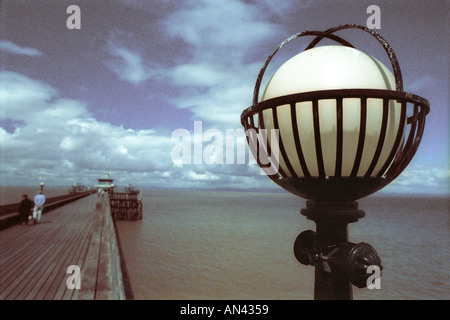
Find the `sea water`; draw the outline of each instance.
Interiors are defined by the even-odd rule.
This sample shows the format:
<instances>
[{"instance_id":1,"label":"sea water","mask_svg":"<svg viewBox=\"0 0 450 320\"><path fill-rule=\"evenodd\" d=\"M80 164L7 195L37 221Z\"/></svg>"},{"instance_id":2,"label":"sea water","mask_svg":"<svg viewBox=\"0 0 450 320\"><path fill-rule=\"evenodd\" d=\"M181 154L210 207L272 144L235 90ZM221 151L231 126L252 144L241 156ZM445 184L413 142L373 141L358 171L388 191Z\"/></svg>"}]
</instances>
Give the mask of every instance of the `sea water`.
<instances>
[{"instance_id":1,"label":"sea water","mask_svg":"<svg viewBox=\"0 0 450 320\"><path fill-rule=\"evenodd\" d=\"M144 190L143 205L144 211L142 221L116 221L117 228L133 293L135 299L209 299L222 300L255 299L289 300L313 298L314 284L314 267L301 265L295 258L293 252L293 243L299 233L307 229L315 230L315 223L300 215L300 209L305 207L305 201L288 193L263 193L165 190ZM448 217L450 202L448 197L390 196L371 196L359 201L359 207L367 213L365 217L349 225L349 241L356 243L365 242L373 245L381 258L383 268L380 289L360 289L353 287L354 299L449 299L449 224Z\"/></svg>"}]
</instances>

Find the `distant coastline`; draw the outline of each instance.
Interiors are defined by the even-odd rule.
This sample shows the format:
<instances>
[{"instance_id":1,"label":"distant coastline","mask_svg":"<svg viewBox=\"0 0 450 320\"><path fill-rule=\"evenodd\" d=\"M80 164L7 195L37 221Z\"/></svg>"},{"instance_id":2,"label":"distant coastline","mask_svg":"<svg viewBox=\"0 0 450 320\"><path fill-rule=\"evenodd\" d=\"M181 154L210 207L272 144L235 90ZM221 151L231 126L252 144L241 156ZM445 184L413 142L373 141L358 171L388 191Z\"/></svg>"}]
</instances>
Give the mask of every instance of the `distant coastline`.
<instances>
[{"instance_id":1,"label":"distant coastline","mask_svg":"<svg viewBox=\"0 0 450 320\"><path fill-rule=\"evenodd\" d=\"M136 189L142 189L144 191L182 191L205 192L235 192L258 193L269 193L290 194L289 192L281 188L239 188L227 187L205 188L185 188L181 187L177 188L151 187L143 187L135 186ZM446 197L450 198L450 193L398 193L381 190L377 192L366 197L366 198L373 197L392 197L411 198L409 197L422 198L436 197L441 198ZM29 190L34 189L38 190L40 186L20 185L0 185L0 197L2 190L9 188L21 188ZM68 186L46 186L43 190L69 190L71 186L67 185ZM126 185L122 186L118 185L118 189L126 188Z\"/></svg>"}]
</instances>

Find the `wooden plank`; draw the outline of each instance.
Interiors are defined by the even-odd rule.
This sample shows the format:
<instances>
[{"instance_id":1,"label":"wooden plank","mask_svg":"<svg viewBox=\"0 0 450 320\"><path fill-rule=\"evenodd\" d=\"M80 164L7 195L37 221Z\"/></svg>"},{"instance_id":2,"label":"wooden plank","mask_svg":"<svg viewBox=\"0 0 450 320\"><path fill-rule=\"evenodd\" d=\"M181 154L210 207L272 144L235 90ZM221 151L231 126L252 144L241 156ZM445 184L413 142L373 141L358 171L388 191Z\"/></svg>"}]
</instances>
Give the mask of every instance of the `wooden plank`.
<instances>
[{"instance_id":1,"label":"wooden plank","mask_svg":"<svg viewBox=\"0 0 450 320\"><path fill-rule=\"evenodd\" d=\"M0 288L1 292L0 295L0 299L7 299L10 294L23 282L21 281L27 281L31 276L33 269L37 266L39 262L41 262L46 253L50 250L51 247L49 247L39 254L37 254L37 258L29 265L21 265L21 269L17 270L16 274L19 276L14 277L14 272L8 279L9 281L4 284ZM2 287L5 286L5 288Z\"/></svg>"},{"instance_id":2,"label":"wooden plank","mask_svg":"<svg viewBox=\"0 0 450 320\"><path fill-rule=\"evenodd\" d=\"M80 290L73 290L73 294L70 298L74 300L81 300L94 299L96 290L98 269L98 265L96 270L93 267L92 262L96 260L98 264L97 252L99 243L94 238L99 236L101 224L100 221L104 209L103 207L107 200L106 198L99 198L100 202L96 202L96 214L92 224L92 228L91 237L88 239L87 244L82 256L80 258L81 262L80 267L81 267L82 281ZM64 295L64 299L69 298L69 295Z\"/></svg>"},{"instance_id":3,"label":"wooden plank","mask_svg":"<svg viewBox=\"0 0 450 320\"><path fill-rule=\"evenodd\" d=\"M62 296L64 292L60 287L65 286L67 263L72 264L74 254L77 264L80 256L85 257L88 244L92 242L92 221L95 214L95 203L91 196L51 212L52 223L47 225L44 216L39 225L28 227L15 226L0 233L2 244L0 251L0 299L37 299L46 298L51 299Z\"/></svg>"},{"instance_id":4,"label":"wooden plank","mask_svg":"<svg viewBox=\"0 0 450 320\"><path fill-rule=\"evenodd\" d=\"M92 236L85 262L81 271L83 278L83 285L79 291L77 298L80 300L94 300L97 282L98 266L98 262L100 246L100 237L98 227L94 227L93 236Z\"/></svg>"},{"instance_id":5,"label":"wooden plank","mask_svg":"<svg viewBox=\"0 0 450 320\"><path fill-rule=\"evenodd\" d=\"M83 242L83 246L81 248L80 252L76 265L80 266L81 270L83 268L85 261L84 261L87 254L92 235L93 231L92 225L90 225L89 228L90 229L86 236L86 237ZM64 293L61 298L63 300L67 300L76 299L78 295L79 290L78 289L70 290L66 287ZM83 280L83 275L80 276L82 276L81 281ZM81 283L83 285L84 285L82 281Z\"/></svg>"},{"instance_id":6,"label":"wooden plank","mask_svg":"<svg viewBox=\"0 0 450 320\"><path fill-rule=\"evenodd\" d=\"M19 294L15 296L11 296L10 298L16 300L28 300L33 299L35 295L40 289L42 285L45 281L47 277L51 275L57 263L54 260L47 264L47 265L43 272L39 277L35 277L32 281L29 282L27 287L26 290L22 290Z\"/></svg>"},{"instance_id":7,"label":"wooden plank","mask_svg":"<svg viewBox=\"0 0 450 320\"><path fill-rule=\"evenodd\" d=\"M39 245L28 246L26 254L23 256L14 256L16 263L6 264L1 267L6 271L1 276L0 291L1 289L0 299L6 298L22 281L26 281L33 276L34 272L33 271L45 257L45 256L52 248L51 243L53 242L51 237L46 237L40 240Z\"/></svg>"},{"instance_id":8,"label":"wooden plank","mask_svg":"<svg viewBox=\"0 0 450 320\"><path fill-rule=\"evenodd\" d=\"M70 239L63 242L63 245L60 244L58 253L56 257L56 263L54 266L52 274L48 276L46 280L39 288L36 295L33 296L33 299L53 299L53 289L55 281L59 285L65 285L66 270L69 265L66 264L67 257L73 254L74 247L78 241L84 225L79 225L79 232L73 232L69 229L67 233L71 235Z\"/></svg>"},{"instance_id":9,"label":"wooden plank","mask_svg":"<svg viewBox=\"0 0 450 320\"><path fill-rule=\"evenodd\" d=\"M96 295L95 299L100 300L112 299L112 294L113 288L111 287L111 283L110 279L112 279L111 260L110 256L111 248L111 241L110 243L108 228L106 219L103 219L102 228L99 259L98 265L99 264L98 278L96 291Z\"/></svg>"},{"instance_id":10,"label":"wooden plank","mask_svg":"<svg viewBox=\"0 0 450 320\"><path fill-rule=\"evenodd\" d=\"M33 264L33 268L23 271L26 275L20 281L20 283L14 282L11 286L15 284L14 291L10 294L8 298L15 299L18 292L19 293L27 287L30 289L34 286L36 282L43 278L43 274L54 261L58 264L58 259L60 255L65 253L66 251L64 244L72 240L73 236L70 233L66 232L66 228L61 228L48 234L50 241L48 242L47 249L41 252L42 247L36 246L31 249L36 253L30 258L38 262ZM36 254L38 258L34 258ZM40 291L42 288L39 288Z\"/></svg>"},{"instance_id":11,"label":"wooden plank","mask_svg":"<svg viewBox=\"0 0 450 320\"><path fill-rule=\"evenodd\" d=\"M26 272L23 270L28 265L33 264L34 261L42 259L41 255L46 254L51 248L56 239L65 235L64 231L64 227L49 232L48 228L35 228L34 231L28 234L22 234L27 240L26 244L21 251L17 250L18 253L11 254L9 259L2 260L2 271L5 271L0 276L0 282L4 285L5 281L10 282L18 272ZM20 236L16 236L13 238L20 238ZM43 249L47 248L47 250Z\"/></svg>"},{"instance_id":12,"label":"wooden plank","mask_svg":"<svg viewBox=\"0 0 450 320\"><path fill-rule=\"evenodd\" d=\"M46 235L42 236L42 231L43 230L31 227L24 227L16 226L12 228L1 232L0 232L2 243L1 254L2 258L1 263L9 265L15 261L17 262L18 257L26 256L26 253L29 249L32 244L38 244L38 242L47 239Z\"/></svg>"},{"instance_id":13,"label":"wooden plank","mask_svg":"<svg viewBox=\"0 0 450 320\"><path fill-rule=\"evenodd\" d=\"M60 300L66 291L67 287L66 283L69 276L66 272L67 272L67 267L71 265L75 265L81 267L79 259L80 254L85 244L87 238L90 238L89 235L92 231L90 227L91 224L89 220L86 220L84 225L79 228L80 231L72 249L72 254L67 256L65 260L62 264L64 273L63 281L59 285L59 286L52 299Z\"/></svg>"},{"instance_id":14,"label":"wooden plank","mask_svg":"<svg viewBox=\"0 0 450 320\"><path fill-rule=\"evenodd\" d=\"M110 242L115 239L110 231L115 229L110 218L110 210L105 211L109 206L107 197L99 199L91 196L57 209L43 216L40 224L26 227L16 226L0 231L0 299L113 299L116 289L112 279L117 276L111 266L111 252L114 245ZM69 290L65 284L69 275L66 272L68 265L78 265L81 269L81 289Z\"/></svg>"},{"instance_id":15,"label":"wooden plank","mask_svg":"<svg viewBox=\"0 0 450 320\"><path fill-rule=\"evenodd\" d=\"M68 230L66 231L73 234L74 238L69 242L65 243L64 250L66 254L59 257L57 267L56 265L52 279L48 279L41 288L46 289L45 293L41 290L37 296L33 299L54 299L55 294L61 286L66 286L67 272L66 274L67 267L71 264L67 264L70 259L74 254L79 245L79 239L82 235L86 225L91 219L85 219L87 218L84 213L88 212L91 216L93 213L92 207L87 209L85 205L76 208L76 212L72 213L75 219L71 219L71 222L67 224ZM93 205L90 202L89 205Z\"/></svg>"}]
</instances>

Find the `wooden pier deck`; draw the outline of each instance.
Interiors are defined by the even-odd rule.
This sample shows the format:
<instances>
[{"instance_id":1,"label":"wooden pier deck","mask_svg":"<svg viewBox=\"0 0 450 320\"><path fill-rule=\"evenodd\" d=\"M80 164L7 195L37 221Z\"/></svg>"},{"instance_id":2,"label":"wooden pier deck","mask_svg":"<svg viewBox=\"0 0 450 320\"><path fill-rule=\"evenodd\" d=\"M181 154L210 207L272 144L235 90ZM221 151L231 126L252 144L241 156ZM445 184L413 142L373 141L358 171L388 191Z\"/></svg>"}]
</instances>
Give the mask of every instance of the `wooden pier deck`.
<instances>
[{"instance_id":1,"label":"wooden pier deck","mask_svg":"<svg viewBox=\"0 0 450 320\"><path fill-rule=\"evenodd\" d=\"M117 250L116 239L107 196L103 199L94 194L71 203L44 214L39 224L23 226L16 225L0 232L0 300L53 300L57 299L70 300L96 300L125 299L120 269L120 257ZM80 266L81 289L69 288L66 283L72 272L67 274L67 268L72 265Z\"/></svg>"}]
</instances>

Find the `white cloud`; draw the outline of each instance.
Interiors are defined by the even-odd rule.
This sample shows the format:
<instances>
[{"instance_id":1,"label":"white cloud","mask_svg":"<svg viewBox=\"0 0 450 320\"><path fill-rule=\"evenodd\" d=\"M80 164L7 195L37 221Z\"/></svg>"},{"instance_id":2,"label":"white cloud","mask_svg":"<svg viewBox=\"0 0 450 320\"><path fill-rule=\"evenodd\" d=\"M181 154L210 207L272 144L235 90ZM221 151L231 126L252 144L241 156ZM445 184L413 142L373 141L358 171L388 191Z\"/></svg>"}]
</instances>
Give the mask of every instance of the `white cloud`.
<instances>
[{"instance_id":1,"label":"white cloud","mask_svg":"<svg viewBox=\"0 0 450 320\"><path fill-rule=\"evenodd\" d=\"M35 80L30 79L23 75L15 72L7 71L2 71L0 74L0 100L2 107L1 114L3 119L7 118L14 119L27 120L33 118L34 114L40 111L57 93L57 91L48 85Z\"/></svg>"},{"instance_id":2,"label":"white cloud","mask_svg":"<svg viewBox=\"0 0 450 320\"><path fill-rule=\"evenodd\" d=\"M391 184L386 187L384 191L398 193L416 193L439 194L450 194L450 162L446 165L431 165L427 166L419 165L409 165Z\"/></svg>"},{"instance_id":3,"label":"white cloud","mask_svg":"<svg viewBox=\"0 0 450 320\"><path fill-rule=\"evenodd\" d=\"M186 175L188 179L196 180L200 180L200 181L204 180L208 181L217 180L221 179L216 175L210 172L200 173L196 173L195 171L191 170L189 170Z\"/></svg>"},{"instance_id":4,"label":"white cloud","mask_svg":"<svg viewBox=\"0 0 450 320\"><path fill-rule=\"evenodd\" d=\"M319 1L315 0L306 0L284 1L262 0L253 0L252 2L256 3L262 6L264 11L274 13L279 19L285 15L291 13L293 6L296 11L304 10L309 8Z\"/></svg>"},{"instance_id":5,"label":"white cloud","mask_svg":"<svg viewBox=\"0 0 450 320\"><path fill-rule=\"evenodd\" d=\"M129 49L125 47L119 47L114 44L110 44L109 48L109 52L114 58L107 60L105 63L121 80L129 82L135 85L143 83L152 77L152 70L147 66L145 64L140 54Z\"/></svg>"},{"instance_id":6,"label":"white cloud","mask_svg":"<svg viewBox=\"0 0 450 320\"><path fill-rule=\"evenodd\" d=\"M280 31L278 26L263 20L264 14L258 15L258 8L246 5L238 1L219 2L215 1L203 1L192 8L174 13L165 20L167 32L175 38L186 41L190 47L192 54L188 61L182 65L175 66L170 74L172 82L193 86L205 86L211 88L221 88L225 91L229 88L236 88L249 81L249 74L255 73L255 80L258 70L246 59L249 54L257 48L259 42L269 38Z\"/></svg>"},{"instance_id":7,"label":"white cloud","mask_svg":"<svg viewBox=\"0 0 450 320\"><path fill-rule=\"evenodd\" d=\"M207 87L214 86L218 85L227 81L228 80L223 77L228 75L222 70L216 70L217 66L208 65L204 64L182 64L174 67L170 72L170 76L173 81L176 85L187 86L194 86Z\"/></svg>"},{"instance_id":8,"label":"white cloud","mask_svg":"<svg viewBox=\"0 0 450 320\"><path fill-rule=\"evenodd\" d=\"M96 120L91 115L86 104L79 101L60 97L55 89L45 84L20 74L5 71L0 73L2 84L2 111L8 117L2 119L15 119L22 120L12 134L0 127L0 140L2 165L0 171L3 183L29 183L30 179L41 177L51 183L64 183L75 178L86 179L86 183L92 182L92 176L105 171L150 173L161 170L170 171L172 166L170 155L172 144L170 137L158 134L155 130L129 130Z\"/></svg>"},{"instance_id":9,"label":"white cloud","mask_svg":"<svg viewBox=\"0 0 450 320\"><path fill-rule=\"evenodd\" d=\"M169 15L163 22L169 35L182 39L199 50L203 51L207 48L220 51L224 49L234 49L241 48L245 45L255 43L279 30L279 26L264 20L265 13L256 6L247 4L236 0L225 1L203 0L201 1L186 1L183 8ZM242 54L234 50L230 52L226 51L221 52L226 56L230 56L235 59Z\"/></svg>"},{"instance_id":10,"label":"white cloud","mask_svg":"<svg viewBox=\"0 0 450 320\"><path fill-rule=\"evenodd\" d=\"M111 32L107 41L107 51L114 58L106 61L107 66L123 80L135 84L141 84L150 79L172 89L161 93L161 98L179 108L188 108L193 114L193 119L204 120L211 126L222 128L233 128L240 127L239 121L241 112L251 104L254 83L263 62L252 63L249 58L262 42L271 39L282 31L280 26L267 19L270 3L260 4L251 4L246 1L231 0L226 2L209 0L194 1L188 0L179 3L160 20L161 33L166 37L170 48L174 48L174 43L179 44L175 49L184 54L173 57L169 51L164 57L164 61L158 64L145 59L153 54L154 48L148 43L142 42L138 30L132 33L119 30ZM287 5L283 5L283 10L287 10ZM134 8L133 2L127 3Z\"/></svg>"},{"instance_id":11,"label":"white cloud","mask_svg":"<svg viewBox=\"0 0 450 320\"><path fill-rule=\"evenodd\" d=\"M0 40L0 50L6 52L6 53L22 55L31 56L38 56L42 55L42 52L34 48L26 47L22 47L10 41L4 40Z\"/></svg>"},{"instance_id":12,"label":"white cloud","mask_svg":"<svg viewBox=\"0 0 450 320\"><path fill-rule=\"evenodd\" d=\"M252 63L248 61L248 57L262 41L269 39L281 31L279 26L265 19L266 15L261 6L253 5L235 0L223 2L208 0L184 2L180 10L172 13L162 20L162 25L167 33L178 41L184 41L188 47L186 51L190 52L188 60L169 68L166 73L167 81L182 88L182 93L175 97L169 97L168 100L179 108L189 108L194 114L194 119L205 120L209 125L221 128L233 128L240 127L240 113L251 104L254 82L264 62Z\"/></svg>"}]
</instances>

